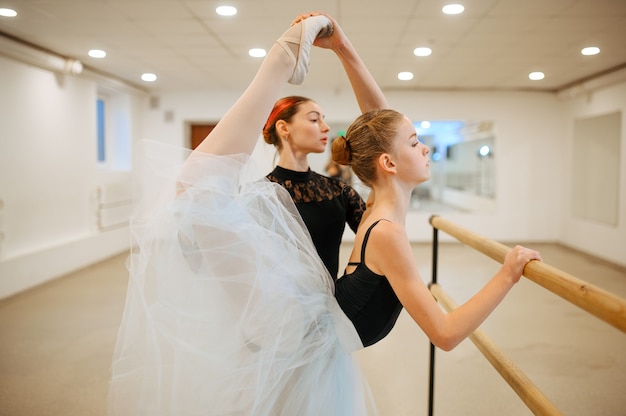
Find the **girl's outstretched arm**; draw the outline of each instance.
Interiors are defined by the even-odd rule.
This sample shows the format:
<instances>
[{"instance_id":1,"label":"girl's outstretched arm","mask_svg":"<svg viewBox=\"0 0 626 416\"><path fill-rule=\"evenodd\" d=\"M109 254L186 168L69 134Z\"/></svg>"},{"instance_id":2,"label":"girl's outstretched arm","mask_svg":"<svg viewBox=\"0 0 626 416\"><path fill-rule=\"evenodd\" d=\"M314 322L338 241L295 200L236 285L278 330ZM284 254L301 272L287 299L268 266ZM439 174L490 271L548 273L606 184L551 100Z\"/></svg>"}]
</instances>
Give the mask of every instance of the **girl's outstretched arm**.
<instances>
[{"instance_id":1,"label":"girl's outstretched arm","mask_svg":"<svg viewBox=\"0 0 626 416\"><path fill-rule=\"evenodd\" d=\"M337 56L341 62L347 75L352 87L360 109L362 113L379 109L388 108L388 103L385 96L376 82L358 53L335 19L331 16L324 13L319 13L331 19L333 26L333 32L331 36L316 39L313 45L323 48L332 50ZM301 15L297 21L308 15Z\"/></svg>"},{"instance_id":2,"label":"girl's outstretched arm","mask_svg":"<svg viewBox=\"0 0 626 416\"><path fill-rule=\"evenodd\" d=\"M375 272L386 276L403 306L435 346L447 351L452 349L479 327L502 301L506 295L519 280L527 263L532 260L542 260L539 252L518 245L508 253L500 270L471 298L452 312L446 314L438 304L421 278L409 241L403 226L388 222L381 222L372 232L367 249L368 266Z\"/></svg>"}]
</instances>

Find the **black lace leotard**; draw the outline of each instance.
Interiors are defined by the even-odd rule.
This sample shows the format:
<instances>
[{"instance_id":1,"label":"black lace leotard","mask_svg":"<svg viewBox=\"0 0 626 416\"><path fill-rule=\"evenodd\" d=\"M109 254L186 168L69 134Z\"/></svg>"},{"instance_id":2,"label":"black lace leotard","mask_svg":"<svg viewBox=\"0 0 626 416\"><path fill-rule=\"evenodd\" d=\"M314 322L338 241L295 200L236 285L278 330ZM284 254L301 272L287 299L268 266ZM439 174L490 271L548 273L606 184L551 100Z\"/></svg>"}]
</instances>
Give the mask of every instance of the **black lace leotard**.
<instances>
[{"instance_id":1,"label":"black lace leotard","mask_svg":"<svg viewBox=\"0 0 626 416\"><path fill-rule=\"evenodd\" d=\"M311 170L300 172L287 169L278 166L266 177L271 181L279 184L288 191L296 206L309 232L320 257L333 279L336 279L339 267L339 249L346 222L355 233L365 209L365 203L358 193L350 186L339 179L326 177Z\"/></svg>"},{"instance_id":2,"label":"black lace leotard","mask_svg":"<svg viewBox=\"0 0 626 416\"><path fill-rule=\"evenodd\" d=\"M386 277L375 273L368 268L365 262L365 251L371 229L382 220L378 220L371 225L365 235L362 245L360 263L347 263L358 267L351 273L347 273L336 281L335 295L340 307L352 322L356 329L364 346L369 346L379 341L389 333L395 324L402 309L402 305L396 295Z\"/></svg>"}]
</instances>

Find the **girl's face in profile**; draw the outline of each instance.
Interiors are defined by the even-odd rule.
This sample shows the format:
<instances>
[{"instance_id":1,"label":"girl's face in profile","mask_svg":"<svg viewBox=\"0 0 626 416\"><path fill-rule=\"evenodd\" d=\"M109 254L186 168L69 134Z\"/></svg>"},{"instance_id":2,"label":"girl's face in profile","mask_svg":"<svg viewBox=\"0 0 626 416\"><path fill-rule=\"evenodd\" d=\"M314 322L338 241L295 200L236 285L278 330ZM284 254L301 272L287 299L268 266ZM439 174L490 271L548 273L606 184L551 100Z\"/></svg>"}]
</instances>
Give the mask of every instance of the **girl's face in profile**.
<instances>
[{"instance_id":1,"label":"girl's face in profile","mask_svg":"<svg viewBox=\"0 0 626 416\"><path fill-rule=\"evenodd\" d=\"M393 143L394 154L397 164L398 177L402 180L410 183L417 184L424 182L430 178L430 159L428 156L430 149L428 146L420 142L412 122L406 117L404 117L399 127Z\"/></svg>"},{"instance_id":2,"label":"girl's face in profile","mask_svg":"<svg viewBox=\"0 0 626 416\"><path fill-rule=\"evenodd\" d=\"M328 133L330 129L324 119L324 115L318 104L312 101L308 101L300 105L298 111L287 125L289 131L288 140L288 144L292 152L308 154L309 153L323 153L328 142Z\"/></svg>"}]
</instances>

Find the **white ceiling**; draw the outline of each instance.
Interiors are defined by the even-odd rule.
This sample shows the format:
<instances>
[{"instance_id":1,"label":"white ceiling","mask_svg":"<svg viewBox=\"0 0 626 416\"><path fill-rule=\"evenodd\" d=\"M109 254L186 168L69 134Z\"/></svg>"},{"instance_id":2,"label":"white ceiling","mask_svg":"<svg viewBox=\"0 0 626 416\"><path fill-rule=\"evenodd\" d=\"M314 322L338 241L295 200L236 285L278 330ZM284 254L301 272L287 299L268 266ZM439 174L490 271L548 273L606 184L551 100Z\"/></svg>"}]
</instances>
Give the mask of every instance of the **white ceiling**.
<instances>
[{"instance_id":1,"label":"white ceiling","mask_svg":"<svg viewBox=\"0 0 626 416\"><path fill-rule=\"evenodd\" d=\"M626 0L387 0L381 1L345 0L0 0L0 7L11 7L19 13L15 18L0 17L0 32L70 58L78 59L90 70L101 71L153 92L196 89L243 89L252 78L260 61L247 55L248 49L255 47L268 48L298 13L319 10L326 11L337 19L384 90L413 89L456 90L477 89L500 90L537 90L556 91L604 73L626 68ZM348 89L349 85L340 65L332 52L315 48L310 71L304 85L315 88ZM240 11L235 17L225 18L216 15L215 8L222 4L233 4ZM464 4L465 13L448 17L441 12L442 6L451 2ZM429 46L434 51L430 57L417 58L412 52L417 46ZM87 57L87 51L94 48L105 50L109 54L102 60ZM599 46L602 52L595 56L582 56L579 51L586 46ZM158 81L146 85L139 78L144 71L158 74ZM410 82L399 81L396 74L401 71L411 71L416 75ZM542 70L547 76L541 81L529 81L528 73Z\"/></svg>"}]
</instances>

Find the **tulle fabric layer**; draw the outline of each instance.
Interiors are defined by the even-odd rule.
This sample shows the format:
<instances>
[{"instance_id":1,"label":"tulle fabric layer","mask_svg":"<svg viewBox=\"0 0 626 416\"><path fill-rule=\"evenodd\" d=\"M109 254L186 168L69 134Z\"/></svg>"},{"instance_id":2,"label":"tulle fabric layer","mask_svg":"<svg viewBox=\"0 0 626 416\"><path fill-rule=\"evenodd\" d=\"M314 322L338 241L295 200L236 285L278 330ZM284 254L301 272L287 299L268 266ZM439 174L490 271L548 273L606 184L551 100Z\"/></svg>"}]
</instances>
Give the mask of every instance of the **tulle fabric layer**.
<instances>
[{"instance_id":1,"label":"tulle fabric layer","mask_svg":"<svg viewBox=\"0 0 626 416\"><path fill-rule=\"evenodd\" d=\"M133 247L128 264L130 274L126 305L115 351L108 412L113 415L234 415L343 416L376 414L366 383L350 353L362 347L357 332L336 303L332 283L288 194L277 185L264 180L247 156L213 156L194 153L181 168L188 155L186 150L152 143L147 145L141 198L131 223Z\"/></svg>"}]
</instances>

